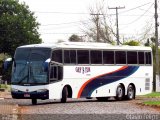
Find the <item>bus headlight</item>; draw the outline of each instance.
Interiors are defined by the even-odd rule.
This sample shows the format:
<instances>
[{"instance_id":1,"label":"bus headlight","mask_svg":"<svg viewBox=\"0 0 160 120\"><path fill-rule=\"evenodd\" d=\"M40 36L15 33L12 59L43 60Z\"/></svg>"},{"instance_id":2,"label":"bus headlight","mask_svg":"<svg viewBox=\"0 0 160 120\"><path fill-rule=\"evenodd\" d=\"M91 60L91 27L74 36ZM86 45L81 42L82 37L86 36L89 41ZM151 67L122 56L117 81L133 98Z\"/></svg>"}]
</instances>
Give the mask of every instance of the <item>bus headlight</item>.
<instances>
[{"instance_id":1,"label":"bus headlight","mask_svg":"<svg viewBox=\"0 0 160 120\"><path fill-rule=\"evenodd\" d=\"M45 92L49 90L46 89L41 89L37 90L37 92Z\"/></svg>"}]
</instances>

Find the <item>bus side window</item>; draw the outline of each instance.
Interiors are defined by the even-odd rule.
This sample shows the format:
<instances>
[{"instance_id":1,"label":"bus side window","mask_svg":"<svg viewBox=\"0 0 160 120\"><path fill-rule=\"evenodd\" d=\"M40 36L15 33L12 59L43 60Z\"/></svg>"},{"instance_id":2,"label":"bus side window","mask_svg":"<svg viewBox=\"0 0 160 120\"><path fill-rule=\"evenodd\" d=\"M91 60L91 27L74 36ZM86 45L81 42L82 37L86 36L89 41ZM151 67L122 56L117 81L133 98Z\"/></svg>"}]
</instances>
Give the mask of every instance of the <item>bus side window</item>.
<instances>
[{"instance_id":1,"label":"bus side window","mask_svg":"<svg viewBox=\"0 0 160 120\"><path fill-rule=\"evenodd\" d=\"M144 57L144 52L138 52L138 58L139 64L145 64Z\"/></svg>"},{"instance_id":2,"label":"bus side window","mask_svg":"<svg viewBox=\"0 0 160 120\"><path fill-rule=\"evenodd\" d=\"M90 54L91 64L102 64L102 51L92 50L91 49Z\"/></svg>"},{"instance_id":3,"label":"bus side window","mask_svg":"<svg viewBox=\"0 0 160 120\"><path fill-rule=\"evenodd\" d=\"M103 64L114 64L114 51L103 51Z\"/></svg>"},{"instance_id":4,"label":"bus side window","mask_svg":"<svg viewBox=\"0 0 160 120\"><path fill-rule=\"evenodd\" d=\"M145 52L145 56L146 64L149 65L151 64L151 52Z\"/></svg>"},{"instance_id":5,"label":"bus side window","mask_svg":"<svg viewBox=\"0 0 160 120\"><path fill-rule=\"evenodd\" d=\"M62 50L54 50L52 53L52 61L53 61L57 62L62 63Z\"/></svg>"},{"instance_id":6,"label":"bus side window","mask_svg":"<svg viewBox=\"0 0 160 120\"><path fill-rule=\"evenodd\" d=\"M77 50L77 56L78 64L89 64L89 51L87 50Z\"/></svg>"},{"instance_id":7,"label":"bus side window","mask_svg":"<svg viewBox=\"0 0 160 120\"><path fill-rule=\"evenodd\" d=\"M138 63L137 60L137 52L133 51L127 51L127 64L137 64Z\"/></svg>"},{"instance_id":8,"label":"bus side window","mask_svg":"<svg viewBox=\"0 0 160 120\"><path fill-rule=\"evenodd\" d=\"M76 50L64 50L64 64L76 64Z\"/></svg>"},{"instance_id":9,"label":"bus side window","mask_svg":"<svg viewBox=\"0 0 160 120\"><path fill-rule=\"evenodd\" d=\"M126 52L124 51L115 51L115 60L116 64L126 64Z\"/></svg>"}]
</instances>

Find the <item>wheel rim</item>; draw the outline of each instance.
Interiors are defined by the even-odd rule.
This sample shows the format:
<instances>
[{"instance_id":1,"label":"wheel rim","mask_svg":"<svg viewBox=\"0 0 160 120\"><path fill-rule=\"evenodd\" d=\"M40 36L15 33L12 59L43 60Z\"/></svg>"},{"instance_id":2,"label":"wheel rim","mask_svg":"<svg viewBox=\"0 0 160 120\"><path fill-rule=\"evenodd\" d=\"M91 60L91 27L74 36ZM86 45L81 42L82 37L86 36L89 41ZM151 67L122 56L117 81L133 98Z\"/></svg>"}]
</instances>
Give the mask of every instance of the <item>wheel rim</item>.
<instances>
[{"instance_id":1,"label":"wheel rim","mask_svg":"<svg viewBox=\"0 0 160 120\"><path fill-rule=\"evenodd\" d=\"M123 89L120 87L118 87L117 91L119 99L120 98L123 96Z\"/></svg>"},{"instance_id":2,"label":"wheel rim","mask_svg":"<svg viewBox=\"0 0 160 120\"><path fill-rule=\"evenodd\" d=\"M128 92L128 96L130 99L133 98L134 94L134 91L132 87L129 87Z\"/></svg>"}]
</instances>

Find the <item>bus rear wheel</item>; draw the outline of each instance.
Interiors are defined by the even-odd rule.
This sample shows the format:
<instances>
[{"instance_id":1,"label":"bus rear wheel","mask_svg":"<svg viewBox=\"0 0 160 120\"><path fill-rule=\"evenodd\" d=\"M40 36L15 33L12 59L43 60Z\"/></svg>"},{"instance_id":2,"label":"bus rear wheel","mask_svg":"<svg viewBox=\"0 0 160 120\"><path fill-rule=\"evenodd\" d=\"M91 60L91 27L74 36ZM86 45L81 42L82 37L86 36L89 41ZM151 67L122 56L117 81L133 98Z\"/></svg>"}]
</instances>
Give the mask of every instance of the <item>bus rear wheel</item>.
<instances>
[{"instance_id":1,"label":"bus rear wheel","mask_svg":"<svg viewBox=\"0 0 160 120\"><path fill-rule=\"evenodd\" d=\"M120 83L120 85L118 85L116 92L116 99L119 100L123 100L125 92L123 87Z\"/></svg>"},{"instance_id":2,"label":"bus rear wheel","mask_svg":"<svg viewBox=\"0 0 160 120\"><path fill-rule=\"evenodd\" d=\"M129 85L127 91L127 99L130 100L134 99L135 97L135 90L133 86L134 85Z\"/></svg>"},{"instance_id":3,"label":"bus rear wheel","mask_svg":"<svg viewBox=\"0 0 160 120\"><path fill-rule=\"evenodd\" d=\"M65 86L62 91L62 94L61 103L66 103L68 96L68 90L66 86Z\"/></svg>"},{"instance_id":4,"label":"bus rear wheel","mask_svg":"<svg viewBox=\"0 0 160 120\"><path fill-rule=\"evenodd\" d=\"M37 99L32 99L32 105L36 105L37 103Z\"/></svg>"}]
</instances>

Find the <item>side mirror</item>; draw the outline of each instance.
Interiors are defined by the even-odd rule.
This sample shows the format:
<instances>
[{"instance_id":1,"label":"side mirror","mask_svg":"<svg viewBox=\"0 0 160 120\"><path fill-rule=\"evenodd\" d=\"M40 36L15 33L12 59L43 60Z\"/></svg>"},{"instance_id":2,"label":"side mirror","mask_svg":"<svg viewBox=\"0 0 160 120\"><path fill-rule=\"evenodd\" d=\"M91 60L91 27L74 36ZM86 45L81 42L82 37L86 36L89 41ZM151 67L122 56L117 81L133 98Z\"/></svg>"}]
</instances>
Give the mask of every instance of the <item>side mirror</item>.
<instances>
[{"instance_id":1,"label":"side mirror","mask_svg":"<svg viewBox=\"0 0 160 120\"><path fill-rule=\"evenodd\" d=\"M49 68L49 64L51 60L49 57L44 63L44 71L47 72Z\"/></svg>"},{"instance_id":2,"label":"side mirror","mask_svg":"<svg viewBox=\"0 0 160 120\"><path fill-rule=\"evenodd\" d=\"M13 60L12 58L8 58L4 61L3 66L4 71L8 70L10 65L12 64Z\"/></svg>"}]
</instances>

